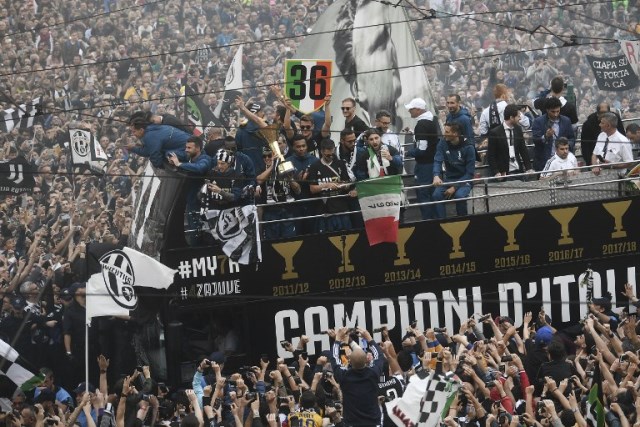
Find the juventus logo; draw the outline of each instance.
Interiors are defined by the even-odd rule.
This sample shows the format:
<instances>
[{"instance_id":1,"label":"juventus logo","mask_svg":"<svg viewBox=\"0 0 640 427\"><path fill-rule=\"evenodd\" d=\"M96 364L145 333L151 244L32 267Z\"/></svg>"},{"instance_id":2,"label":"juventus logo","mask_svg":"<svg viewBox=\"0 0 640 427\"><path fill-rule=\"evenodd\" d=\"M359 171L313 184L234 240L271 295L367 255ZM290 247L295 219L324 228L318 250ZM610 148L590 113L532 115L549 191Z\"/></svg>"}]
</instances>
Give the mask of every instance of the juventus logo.
<instances>
[{"instance_id":1,"label":"juventus logo","mask_svg":"<svg viewBox=\"0 0 640 427\"><path fill-rule=\"evenodd\" d=\"M20 184L24 180L23 165L21 164L9 164L9 175L8 180L12 181L16 184Z\"/></svg>"}]
</instances>

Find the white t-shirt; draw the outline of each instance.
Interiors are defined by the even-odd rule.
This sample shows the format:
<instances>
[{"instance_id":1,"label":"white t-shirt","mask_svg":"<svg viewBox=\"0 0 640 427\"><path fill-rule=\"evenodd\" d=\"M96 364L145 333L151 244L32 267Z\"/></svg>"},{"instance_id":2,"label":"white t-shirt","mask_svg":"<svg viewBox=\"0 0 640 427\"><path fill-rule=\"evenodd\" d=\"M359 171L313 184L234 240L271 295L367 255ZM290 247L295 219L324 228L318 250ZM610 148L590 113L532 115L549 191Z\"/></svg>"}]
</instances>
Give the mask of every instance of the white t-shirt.
<instances>
[{"instance_id":1,"label":"white t-shirt","mask_svg":"<svg viewBox=\"0 0 640 427\"><path fill-rule=\"evenodd\" d=\"M614 134L608 137L605 132L601 132L598 137L596 145L593 152L595 156L601 155L604 159L606 161L610 163L627 162L633 161L632 147L628 138L627 138L618 131L617 130ZM607 149L607 153L604 153L605 144ZM607 137L610 143L606 144Z\"/></svg>"},{"instance_id":2,"label":"white t-shirt","mask_svg":"<svg viewBox=\"0 0 640 427\"><path fill-rule=\"evenodd\" d=\"M480 117L479 128L479 135L486 135L489 130L490 122L490 107L486 107L482 112ZM507 101L502 100L496 103L497 108L500 119L500 123L504 123L504 111L507 105L508 105ZM525 130L530 128L530 120L525 114L521 114L519 122L520 126Z\"/></svg>"},{"instance_id":3,"label":"white t-shirt","mask_svg":"<svg viewBox=\"0 0 640 427\"><path fill-rule=\"evenodd\" d=\"M559 171L569 169L577 168L578 164L577 160L573 153L569 152L567 157L564 160L555 154L548 160L543 170L543 171L548 173L542 173L540 177L548 177L553 175L553 171Z\"/></svg>"}]
</instances>

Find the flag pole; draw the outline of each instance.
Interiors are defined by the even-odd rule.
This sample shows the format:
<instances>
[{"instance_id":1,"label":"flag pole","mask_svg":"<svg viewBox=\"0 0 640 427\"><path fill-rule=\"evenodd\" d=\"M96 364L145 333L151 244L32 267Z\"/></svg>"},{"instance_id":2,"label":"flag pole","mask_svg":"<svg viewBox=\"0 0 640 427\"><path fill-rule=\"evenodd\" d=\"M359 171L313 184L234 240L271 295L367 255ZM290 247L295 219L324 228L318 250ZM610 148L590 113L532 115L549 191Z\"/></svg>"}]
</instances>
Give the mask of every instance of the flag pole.
<instances>
[{"instance_id":1,"label":"flag pole","mask_svg":"<svg viewBox=\"0 0 640 427\"><path fill-rule=\"evenodd\" d=\"M88 354L89 354L88 350L89 346L89 336L88 331L89 327L85 319L85 356L84 354L85 360L85 390L88 394L89 392L89 358ZM86 306L85 309L86 311Z\"/></svg>"}]
</instances>

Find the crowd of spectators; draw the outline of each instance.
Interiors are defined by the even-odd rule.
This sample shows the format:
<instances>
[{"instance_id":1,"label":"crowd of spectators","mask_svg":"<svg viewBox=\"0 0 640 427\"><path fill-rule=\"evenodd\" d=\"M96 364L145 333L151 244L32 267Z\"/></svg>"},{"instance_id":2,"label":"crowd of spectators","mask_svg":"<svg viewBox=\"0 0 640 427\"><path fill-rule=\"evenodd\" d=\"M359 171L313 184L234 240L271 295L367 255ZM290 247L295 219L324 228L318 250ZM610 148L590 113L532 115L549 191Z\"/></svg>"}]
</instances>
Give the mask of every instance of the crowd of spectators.
<instances>
[{"instance_id":1,"label":"crowd of spectators","mask_svg":"<svg viewBox=\"0 0 640 427\"><path fill-rule=\"evenodd\" d=\"M46 425L113 426L270 426L326 425L335 426L395 425L389 415L404 393L410 383L432 373L459 386L448 409L443 412L441 424L451 427L594 426L598 425L597 401L601 403L601 415L608 426L637 426L640 379L638 374L640 341L637 334L638 318L628 310L640 305L631 285L626 284L624 294L628 302L627 309L613 311L610 294L589 302L587 316L577 325L557 331L548 314L527 312L517 322L506 316L479 315L463 322L456 333L440 328L421 329L416 321L410 325L399 342L391 342L389 329L381 327L379 342L364 328L343 328L326 331L332 342L331 350L312 356L307 353L308 337L302 336L295 348L288 340L280 343L291 357L274 359L265 354L254 365L232 366L226 363L234 355L218 351L198 358L190 385L167 386L149 366L137 366L135 370L114 373L109 359L101 355L97 358L97 387L85 381L66 389L54 371L46 367L41 370L43 382L26 393L18 389L12 396L11 410L1 415L8 426L42 427Z\"/></svg>"},{"instance_id":2,"label":"crowd of spectators","mask_svg":"<svg viewBox=\"0 0 640 427\"><path fill-rule=\"evenodd\" d=\"M131 226L131 195L148 160L136 154L137 138L128 126L130 117L140 110L183 118L183 82L203 95L207 108L214 111L222 96L226 74L237 45L244 44L244 101L231 107L235 113L228 136L219 128L209 129L203 149L215 164L253 160L256 183L263 186L253 197L266 197L270 190L276 201L294 200L315 193L326 196L349 193L352 189L326 177L309 183L304 172L331 148L321 146L331 124L316 117L296 118L274 85L283 77L283 59L290 56L330 1L193 1L163 0L149 2L36 0L25 2L0 0L0 107L4 110L39 99L40 113L32 127L17 127L0 135L0 160L7 161L21 155L37 169L36 184L31 194L2 196L0 207L0 276L3 298L0 334L37 367L50 366L67 388L76 388L66 382L79 376L84 344L83 293L82 281L86 280L86 245L93 243L126 244ZM462 1L462 17L443 15L427 20L416 9L406 7L439 110L431 113L445 121L449 94L458 94L457 103L468 112L476 135L480 135L481 112L494 100L494 85L502 83L510 89L510 103L527 104L547 87L552 78L560 75L576 89L578 122L582 123L604 102L623 118L638 117L639 91L599 92L584 56L613 56L619 54L618 38L638 37L638 2L633 0L569 5L535 1L525 3ZM618 336L624 345L637 344L631 320L620 329L612 328L609 347L591 332L601 327L596 319L587 321L585 336L593 335L599 351L593 353L605 376L609 371L606 406L624 422L622 405L614 402L626 393L633 403L636 392L628 383L635 380L636 353L628 353L628 361L614 362ZM291 182L277 188L270 171L275 149L255 151L242 136L244 115L268 126L279 120L286 129L278 147L289 158L304 185ZM362 176L371 177L366 156L379 156L379 168L403 172L396 159L403 147L390 141L391 134L381 133L383 144L369 132L373 154L367 152L364 141L356 144L356 132L343 132L335 152L338 158L351 152ZM109 157L104 177L74 170L69 149L68 129L88 128ZM78 401L58 399L60 403L86 411L76 413L83 427L91 424L92 413L106 417L125 412L107 410L108 393L133 395L129 384L112 381L90 396L77 389ZM260 399L250 403L239 391L237 401L203 406L207 419L214 419L220 407L229 404L234 416L242 418L255 408L264 424L277 422L263 408L274 408L278 374L271 374L273 392L263 388L268 406ZM155 398L127 398L127 423L158 409L166 392L152 382L143 385ZM518 334L507 328L508 339L482 344L492 350L486 362L471 364L470 370L486 376L486 364L499 365L498 357ZM43 422L43 411L28 406L20 424L32 426ZM186 397L158 419L171 420L183 408L200 406ZM46 418L69 417L41 398ZM355 102L336 100L350 121L355 117ZM560 405L567 403L554 393L556 386L567 387L558 376L557 383L546 382L549 398L557 397ZM291 233L291 223L264 232L276 238ZM386 132L391 118L381 113L373 124ZM300 224L305 232L326 230L332 225ZM516 355L508 370L510 382L521 368ZM300 216L311 214L303 203L287 211ZM554 34L568 41L573 34L582 37L577 45L565 46ZM455 369L456 358L444 351L445 362ZM312 387L312 367L300 376ZM584 390L590 380L580 377L574 388ZM527 387L513 388L524 399L531 393ZM333 421L338 405L326 405ZM230 388L222 383L208 397ZM246 179L247 167L233 169ZM323 204L320 208L332 213L335 206ZM338 209L353 209L351 199ZM240 197L244 186L228 193ZM483 409L475 405L475 414L482 418ZM416 6L429 9L427 2L417 1ZM13 397L16 405L25 398L18 395ZM287 378L287 370L273 370ZM355 120L351 128L363 130ZM512 353L524 356L522 347ZM318 164L313 170L323 178ZM382 348L390 359L388 344ZM481 395L486 391L475 381ZM468 391L468 402L476 402ZM513 30L517 26L532 32Z\"/></svg>"}]
</instances>

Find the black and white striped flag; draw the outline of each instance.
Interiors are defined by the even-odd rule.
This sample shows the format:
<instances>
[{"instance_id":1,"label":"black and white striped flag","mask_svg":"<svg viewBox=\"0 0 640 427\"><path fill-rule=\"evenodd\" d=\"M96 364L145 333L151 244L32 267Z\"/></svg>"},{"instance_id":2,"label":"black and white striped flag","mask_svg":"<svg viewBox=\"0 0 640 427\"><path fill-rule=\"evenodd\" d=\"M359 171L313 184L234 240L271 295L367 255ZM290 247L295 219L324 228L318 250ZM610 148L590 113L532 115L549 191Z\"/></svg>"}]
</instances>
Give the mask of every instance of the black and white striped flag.
<instances>
[{"instance_id":1,"label":"black and white striped flag","mask_svg":"<svg viewBox=\"0 0 640 427\"><path fill-rule=\"evenodd\" d=\"M3 119L0 125L0 132L4 132L7 133L12 131L16 127L22 129L26 129L30 128L34 125L39 106L40 98L36 98L29 103L20 105L19 108L12 107L3 111Z\"/></svg>"},{"instance_id":2,"label":"black and white striped flag","mask_svg":"<svg viewBox=\"0 0 640 427\"><path fill-rule=\"evenodd\" d=\"M210 232L215 239L221 242L223 251L231 260L245 265L254 264L262 260L260 236L258 229L257 213L257 209L255 205L248 205L246 206L237 207L221 210L209 210L205 212L210 228Z\"/></svg>"},{"instance_id":3,"label":"black and white striped flag","mask_svg":"<svg viewBox=\"0 0 640 427\"><path fill-rule=\"evenodd\" d=\"M41 384L44 378L42 375L35 375L31 372L23 367L18 363L19 353L7 343L0 339L0 362L2 365L2 369L0 373L12 382L16 387L21 389L24 391L30 391L38 385Z\"/></svg>"}]
</instances>

